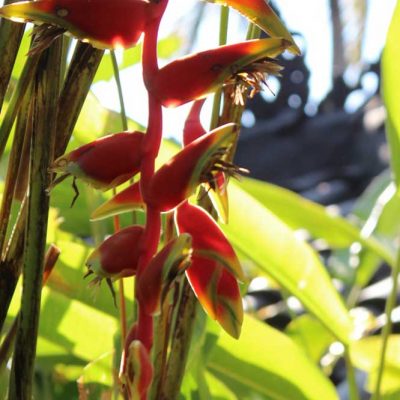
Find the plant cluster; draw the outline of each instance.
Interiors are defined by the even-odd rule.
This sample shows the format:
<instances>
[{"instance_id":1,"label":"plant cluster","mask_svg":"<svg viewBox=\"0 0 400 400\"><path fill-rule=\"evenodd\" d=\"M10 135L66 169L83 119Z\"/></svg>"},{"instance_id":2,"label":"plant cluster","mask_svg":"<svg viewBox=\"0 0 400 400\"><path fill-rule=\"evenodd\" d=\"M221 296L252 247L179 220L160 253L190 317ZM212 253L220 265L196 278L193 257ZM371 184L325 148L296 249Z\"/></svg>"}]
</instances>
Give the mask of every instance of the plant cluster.
<instances>
[{"instance_id":1,"label":"plant cluster","mask_svg":"<svg viewBox=\"0 0 400 400\"><path fill-rule=\"evenodd\" d=\"M158 30L169 0L126 0L108 1L41 0L32 2L19 2L1 7L0 15L15 21L33 22L38 25L29 56L38 56L65 32L100 49L126 48L135 45L144 34L142 58L143 78L148 93L149 115L146 132L124 132L106 136L59 157L51 164L50 171L59 175L50 184L50 189L72 174L76 195L73 204L78 194L74 179L81 179L97 189L107 191L141 174L138 180L93 213L95 218L104 218L127 210L140 209L146 212L145 226L133 225L117 231L91 254L87 261L88 275L95 274L92 284L106 280L113 293L113 281L135 275L136 320L123 335L124 341L120 372L121 391L126 398L147 398L152 380L156 398L172 398L162 389L168 353L168 338L170 326L154 329L153 319L171 304L171 316L178 303L172 298L179 296L175 284L184 272L204 310L235 338L239 338L243 316L242 302L238 283L244 276L240 263L231 245L210 214L213 208L226 219L228 212L227 185L230 177L242 172L232 162L238 135L238 125L225 116L221 117L209 133L202 128L199 117L202 102L196 103L187 123L183 138L184 148L156 171L155 162L162 140L162 107L176 107L187 102L199 100L223 87L229 95L225 96L225 107L244 104L244 99L260 90L267 74L278 74L280 67L272 60L286 49L298 54L298 48L269 5L263 1L227 1L228 5L238 9L273 36L269 39L256 39L212 49L178 59L159 69L157 56ZM164 337L164 347L154 352L162 370L153 378L153 335ZM167 213L172 225L168 231L162 229L161 213ZM203 186L198 206L188 201L198 190ZM208 206L204 199L209 195L215 201Z\"/></svg>"},{"instance_id":2,"label":"plant cluster","mask_svg":"<svg viewBox=\"0 0 400 400\"><path fill-rule=\"evenodd\" d=\"M8 160L0 211L0 393L9 399L54 398L176 399L183 398L326 400L338 400L338 394L329 376L342 357L345 361L350 400L357 400L359 396L354 366L368 373L366 389L378 398L397 398L400 394L398 349L400 337L391 333L397 285L392 286L384 318L365 317L356 306L361 292L382 260L392 267L392 279L397 284L400 264L391 246L398 223L400 126L397 97L400 20L400 2L396 9L384 56L384 97L388 111L388 131L394 179L365 194L355 207L359 225L327 212L325 208L282 188L244 177L239 184L232 178L247 172L233 163L244 103L267 84L268 75L280 75L281 69L276 58L286 50L297 56L300 49L266 0L208 0L221 6L220 46L178 58L160 68L159 26L174 0L54 0L16 1L6 0L0 10L0 158ZM149 112L146 128L127 122L121 100L122 132L113 121L121 117L94 104L89 92L93 80L115 78L122 100L122 91L114 49L122 49L124 65L141 62ZM267 310L251 309L249 300L244 310L241 295L250 276L267 276L269 284L281 292L285 309L293 314L284 333L262 322ZM162 139L164 111L193 101L183 129L182 148ZM229 9L236 9L250 21L246 41L226 45ZM315 249L296 235L296 229L306 229L312 238L322 238L329 246L332 258L345 267L327 269ZM215 99L209 130L202 125L199 115L209 94ZM301 301L301 315L295 315L290 305L291 295ZM98 295L95 303L83 275L89 278ZM34 23L31 41L24 32L26 22ZM340 294L332 282L332 275L341 281L344 289ZM87 211L82 209L83 198L90 204L92 226ZM54 207L66 218L60 228ZM106 60L113 62L113 72L103 70ZM382 339L370 334L383 327ZM109 237L94 228L107 226ZM104 280L112 295L99 287ZM72 189L61 183L72 178ZM260 39L261 29L271 37ZM17 288L22 274L21 297ZM85 115L84 124L77 117Z\"/></svg>"}]
</instances>

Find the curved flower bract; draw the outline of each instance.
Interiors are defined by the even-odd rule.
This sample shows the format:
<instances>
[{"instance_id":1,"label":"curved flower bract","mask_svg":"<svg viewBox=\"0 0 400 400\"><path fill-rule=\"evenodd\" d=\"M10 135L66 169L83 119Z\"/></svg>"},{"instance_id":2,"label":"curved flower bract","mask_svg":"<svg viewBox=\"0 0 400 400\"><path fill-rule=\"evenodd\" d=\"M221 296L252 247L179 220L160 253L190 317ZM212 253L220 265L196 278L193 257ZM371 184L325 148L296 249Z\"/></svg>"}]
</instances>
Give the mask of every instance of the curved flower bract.
<instances>
[{"instance_id":1,"label":"curved flower bract","mask_svg":"<svg viewBox=\"0 0 400 400\"><path fill-rule=\"evenodd\" d=\"M195 140L199 138L207 133L201 123L200 118L200 113L206 99L201 99L194 102L187 117L185 121L183 132L183 143L184 147L185 147Z\"/></svg>"},{"instance_id":2,"label":"curved flower bract","mask_svg":"<svg viewBox=\"0 0 400 400\"><path fill-rule=\"evenodd\" d=\"M217 320L226 331L235 338L239 338L243 315L243 308L237 279L244 280L244 276L238 259L232 247L219 227L206 211L199 207L186 202L177 208L175 216L178 229L181 234L185 232L191 235L193 252L191 266L186 270L186 274L193 289L200 302L206 311L213 319Z\"/></svg>"},{"instance_id":3,"label":"curved flower bract","mask_svg":"<svg viewBox=\"0 0 400 400\"><path fill-rule=\"evenodd\" d=\"M201 257L193 256L191 265L186 271L187 277L199 301L205 310L213 319L218 321L225 331L235 338L239 338L243 319L243 309L241 296L237 281L233 275L222 265L214 260Z\"/></svg>"},{"instance_id":4,"label":"curved flower bract","mask_svg":"<svg viewBox=\"0 0 400 400\"><path fill-rule=\"evenodd\" d=\"M191 236L185 233L169 242L153 259L138 279L136 287L136 295L139 302L147 314L154 315L159 313L161 306L172 283L179 274L183 273L190 264L191 252Z\"/></svg>"},{"instance_id":5,"label":"curved flower bract","mask_svg":"<svg viewBox=\"0 0 400 400\"><path fill-rule=\"evenodd\" d=\"M232 7L272 37L281 37L292 43L288 50L297 55L300 55L300 50L294 41L290 33L273 10L266 0L206 0L209 2Z\"/></svg>"},{"instance_id":6,"label":"curved flower bract","mask_svg":"<svg viewBox=\"0 0 400 400\"><path fill-rule=\"evenodd\" d=\"M208 194L214 207L217 212L219 217L224 224L228 222L229 206L227 192L226 188L227 182L224 172L221 171L215 174L214 181L213 190L208 190ZM194 102L186 119L183 131L183 143L185 147L195 140L206 134L206 131L202 125L200 119L200 113L206 99L202 99Z\"/></svg>"},{"instance_id":7,"label":"curved flower bract","mask_svg":"<svg viewBox=\"0 0 400 400\"><path fill-rule=\"evenodd\" d=\"M204 209L186 202L177 208L175 216L177 225L180 233L188 233L192 236L193 250L193 255L214 260L222 265L232 274L241 281L245 280L244 274L238 259L233 248L218 225Z\"/></svg>"},{"instance_id":8,"label":"curved flower bract","mask_svg":"<svg viewBox=\"0 0 400 400\"><path fill-rule=\"evenodd\" d=\"M148 192L144 194L144 199L147 203L163 212L171 210L177 206L194 193L199 184L206 183L212 188L214 187L214 178L216 173L226 169L228 173L235 174L238 170L232 165L224 162L224 158L227 151L233 142L237 134L237 126L234 124L226 124L204 135L192 142L173 157L156 172L150 183Z\"/></svg>"},{"instance_id":9,"label":"curved flower bract","mask_svg":"<svg viewBox=\"0 0 400 400\"><path fill-rule=\"evenodd\" d=\"M168 64L156 73L149 84L148 90L167 107L176 107L193 100L200 99L217 90L223 83L239 73L247 74L246 68L257 61L261 65L265 59L276 57L292 44L288 40L280 38L251 40L239 43L222 46L183 57ZM276 73L276 69L270 61L262 70L263 74L268 72L271 67L271 73ZM252 70L249 74L255 74Z\"/></svg>"},{"instance_id":10,"label":"curved flower bract","mask_svg":"<svg viewBox=\"0 0 400 400\"><path fill-rule=\"evenodd\" d=\"M126 48L136 45L145 28L149 11L149 2L145 0L98 0L94 1L88 0L38 0L18 2L0 8L0 16L8 18L16 21L42 23L60 27L64 29L76 38L90 43L95 47L103 49L122 47Z\"/></svg>"},{"instance_id":11,"label":"curved flower bract","mask_svg":"<svg viewBox=\"0 0 400 400\"><path fill-rule=\"evenodd\" d=\"M62 174L61 179L69 175L83 180L95 188L105 191L117 186L122 183L128 180L139 172L141 157L141 145L144 134L140 132L123 132L104 137L80 147L69 153L62 156L55 160L51 168L53 172Z\"/></svg>"},{"instance_id":12,"label":"curved flower bract","mask_svg":"<svg viewBox=\"0 0 400 400\"><path fill-rule=\"evenodd\" d=\"M129 345L129 346L126 350L124 371L120 376L121 381L128 393L131 399L142 399L148 396L144 397L148 388L151 383L153 375L153 368L150 356L146 348L140 340L133 340Z\"/></svg>"},{"instance_id":13,"label":"curved flower bract","mask_svg":"<svg viewBox=\"0 0 400 400\"><path fill-rule=\"evenodd\" d=\"M136 272L138 260L140 253L139 245L143 232L143 227L139 226L131 226L117 232L104 241L101 245L92 252L86 263L89 273L93 273L100 279L104 278L114 280L122 277L133 276Z\"/></svg>"},{"instance_id":14,"label":"curved flower bract","mask_svg":"<svg viewBox=\"0 0 400 400\"><path fill-rule=\"evenodd\" d=\"M136 182L120 192L103 204L96 209L94 211L91 216L91 220L94 221L99 220L125 212L135 210L145 210L145 204L142 197L140 189L140 183Z\"/></svg>"}]
</instances>

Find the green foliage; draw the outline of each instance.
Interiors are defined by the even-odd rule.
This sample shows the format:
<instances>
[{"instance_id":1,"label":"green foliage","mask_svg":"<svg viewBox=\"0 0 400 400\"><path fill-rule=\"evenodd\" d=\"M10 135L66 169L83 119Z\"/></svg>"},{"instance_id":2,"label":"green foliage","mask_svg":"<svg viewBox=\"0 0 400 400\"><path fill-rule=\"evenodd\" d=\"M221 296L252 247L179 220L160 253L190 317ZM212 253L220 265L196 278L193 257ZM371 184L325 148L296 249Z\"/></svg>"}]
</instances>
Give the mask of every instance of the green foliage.
<instances>
[{"instance_id":1,"label":"green foliage","mask_svg":"<svg viewBox=\"0 0 400 400\"><path fill-rule=\"evenodd\" d=\"M352 278L344 283L364 287L382 260L393 266L395 249L394 241L400 232L400 198L394 184L387 174L372 185L356 204L352 221L330 213L325 208L277 186L250 179L230 183L230 222L222 227L235 247L243 263L253 266L248 275L267 276L286 292L296 297L305 307L307 313L292 320L284 332L280 332L250 316L246 316L240 340L236 341L224 333L201 312L198 316L186 373L180 395L180 399L263 400L339 399L334 387L318 365L331 343L338 340L349 346L354 365L368 374L367 390L374 391L379 370L379 357L382 347L381 338L369 337L356 341L350 340L355 327L345 301L334 286L325 265L311 245L297 236L296 230L306 230L311 238L324 240L331 249L342 251L333 255ZM85 260L95 245L113 230L111 219L91 224L88 216L101 203L110 197L111 193L95 193L92 189L78 183L80 195L74 207L70 207L73 194L70 181L66 180L52 191L47 242L56 244L61 250L61 255L47 285L43 290L37 354L35 398L76 399L85 390L89 399L97 399L115 392L120 356L119 310L113 305L111 293L104 283L101 287L88 287L90 279L83 280ZM400 113L398 97L400 8L398 3L390 30L383 60L384 96L388 111L387 127L396 184L400 178ZM91 92L87 98L69 146L70 150L106 134L122 131L120 115L103 107ZM388 345L388 355L383 375L382 400L397 399L400 395L400 339L398 335L390 335ZM160 56L167 58L180 49L181 39L174 35L159 42ZM13 71L14 83L20 76L31 39L26 32ZM110 56L105 54L94 82L113 79L113 72ZM120 69L130 68L140 60L140 46L124 52L121 58ZM165 140L157 164L165 163L177 150L178 145ZM133 280L127 278L125 299L130 321L133 312ZM6 321L6 332L18 312L19 286ZM0 375L0 399L5 398L9 371L7 367ZM129 130L144 130L136 121L128 120ZM132 214L121 216L121 226L131 223ZM358 267L354 274L349 259L358 256ZM143 214L137 213L138 222L144 222ZM360 243L359 250L350 249L354 243Z\"/></svg>"}]
</instances>

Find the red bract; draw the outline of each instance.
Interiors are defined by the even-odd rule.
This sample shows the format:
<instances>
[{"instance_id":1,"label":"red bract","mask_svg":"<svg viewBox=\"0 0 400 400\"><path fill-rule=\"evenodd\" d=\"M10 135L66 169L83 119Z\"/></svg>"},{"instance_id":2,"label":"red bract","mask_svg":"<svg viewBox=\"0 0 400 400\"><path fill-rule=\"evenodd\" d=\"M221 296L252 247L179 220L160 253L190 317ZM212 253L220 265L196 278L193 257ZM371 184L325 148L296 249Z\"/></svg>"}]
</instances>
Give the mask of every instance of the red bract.
<instances>
[{"instance_id":1,"label":"red bract","mask_svg":"<svg viewBox=\"0 0 400 400\"><path fill-rule=\"evenodd\" d=\"M215 260L225 267L240 280L244 282L244 275L239 261L235 253L233 248L225 236L221 229L205 210L197 206L192 205L186 202L176 209L176 222L180 233L189 233L192 237L194 255L209 258Z\"/></svg>"},{"instance_id":2,"label":"red bract","mask_svg":"<svg viewBox=\"0 0 400 400\"><path fill-rule=\"evenodd\" d=\"M270 61L264 61L268 58L276 57L292 44L286 39L278 38L274 39L261 39L223 46L194 54L175 60L159 70L148 84L148 90L167 107L175 107L190 101L202 98L213 92L225 82L234 77L238 79L238 84L247 84L254 88L260 84L258 80L263 79L265 73L273 74L279 72L279 67Z\"/></svg>"},{"instance_id":3,"label":"red bract","mask_svg":"<svg viewBox=\"0 0 400 400\"><path fill-rule=\"evenodd\" d=\"M136 287L136 295L141 307L143 307L147 314L153 315L159 313L160 308L171 285L175 278L187 268L190 262L191 252L191 236L187 234L182 234L177 238L169 242L153 259L138 279Z\"/></svg>"},{"instance_id":4,"label":"red bract","mask_svg":"<svg viewBox=\"0 0 400 400\"><path fill-rule=\"evenodd\" d=\"M147 399L146 393L148 388L151 383L153 374L153 368L149 354L144 345L138 340L133 340L129 345L127 352L128 352L125 356L125 369L123 373L120 377L121 381L129 395L129 399L143 400Z\"/></svg>"},{"instance_id":5,"label":"red bract","mask_svg":"<svg viewBox=\"0 0 400 400\"><path fill-rule=\"evenodd\" d=\"M185 147L195 140L206 134L206 131L202 125L200 119L200 113L203 105L206 99L202 99L194 102L188 115L185 122L183 133L183 143Z\"/></svg>"},{"instance_id":6,"label":"red bract","mask_svg":"<svg viewBox=\"0 0 400 400\"><path fill-rule=\"evenodd\" d=\"M248 18L251 22L257 25L272 37L281 37L291 42L291 46L287 49L295 54L299 55L300 51L289 32L276 14L266 0L206 0L210 2L232 7Z\"/></svg>"},{"instance_id":7,"label":"red bract","mask_svg":"<svg viewBox=\"0 0 400 400\"><path fill-rule=\"evenodd\" d=\"M226 169L228 173L235 174L238 169L232 165L225 163L224 159L227 150L234 140L236 136L236 125L232 124L228 124L214 130L192 142L177 154L157 171L151 181L149 187L148 192L144 194L144 199L147 204L162 211L168 211L176 207L183 201L193 194L200 183L207 183L212 189L214 186L214 175L220 171Z\"/></svg>"},{"instance_id":8,"label":"red bract","mask_svg":"<svg viewBox=\"0 0 400 400\"><path fill-rule=\"evenodd\" d=\"M117 186L133 177L139 171L141 159L141 146L144 135L140 132L135 132L129 133L124 132L107 136L85 145L55 160L51 169L55 172L63 174L59 179L70 175L83 180L96 188L104 191Z\"/></svg>"},{"instance_id":9,"label":"red bract","mask_svg":"<svg viewBox=\"0 0 400 400\"><path fill-rule=\"evenodd\" d=\"M139 226L131 226L117 232L104 241L98 248L94 250L87 260L86 264L90 272L95 273L100 279L103 278L117 279L122 277L133 276L136 272L138 260L140 253L139 245L143 232L143 227Z\"/></svg>"},{"instance_id":10,"label":"red bract","mask_svg":"<svg viewBox=\"0 0 400 400\"><path fill-rule=\"evenodd\" d=\"M191 266L185 271L195 293L203 307L212 318L216 319L229 334L236 338L240 335L240 329L243 318L243 311L240 293L236 277L243 281L244 276L238 259L232 247L214 220L204 210L199 207L185 203L176 209L176 222L180 233L186 232L192 236L193 253Z\"/></svg>"},{"instance_id":11,"label":"red bract","mask_svg":"<svg viewBox=\"0 0 400 400\"><path fill-rule=\"evenodd\" d=\"M187 277L199 301L211 318L218 321L225 331L235 338L239 338L243 319L243 309L241 296L237 281L233 275L221 264L214 260L201 257L193 256L191 265L186 271Z\"/></svg>"},{"instance_id":12,"label":"red bract","mask_svg":"<svg viewBox=\"0 0 400 400\"><path fill-rule=\"evenodd\" d=\"M0 9L0 16L23 22L32 21L36 23L44 23L61 27L78 39L91 43L94 47L103 48L130 47L136 44L143 32L150 14L151 17L153 11L148 9L154 5L146 0L39 0L19 2L5 6Z\"/></svg>"},{"instance_id":13,"label":"red bract","mask_svg":"<svg viewBox=\"0 0 400 400\"><path fill-rule=\"evenodd\" d=\"M213 190L208 192L208 194L218 215L222 222L227 223L228 219L228 207L229 209L227 192L226 188L227 182L224 172L221 171L215 174L214 181ZM200 121L200 113L205 100L205 99L194 101L184 126L183 135L183 140L184 146L186 146L195 140L206 134L206 132Z\"/></svg>"},{"instance_id":14,"label":"red bract","mask_svg":"<svg viewBox=\"0 0 400 400\"><path fill-rule=\"evenodd\" d=\"M240 169L224 161L225 154L235 137L236 133L236 125L228 124L214 130L192 142L158 170L150 181L149 188L143 199L140 190L139 183L134 184L119 193L94 211L92 215L92 221L135 209L144 209L144 203L148 204L162 212L170 211L194 193L199 184L205 183L214 190L217 186L215 179L223 169L229 174L236 174Z\"/></svg>"}]
</instances>

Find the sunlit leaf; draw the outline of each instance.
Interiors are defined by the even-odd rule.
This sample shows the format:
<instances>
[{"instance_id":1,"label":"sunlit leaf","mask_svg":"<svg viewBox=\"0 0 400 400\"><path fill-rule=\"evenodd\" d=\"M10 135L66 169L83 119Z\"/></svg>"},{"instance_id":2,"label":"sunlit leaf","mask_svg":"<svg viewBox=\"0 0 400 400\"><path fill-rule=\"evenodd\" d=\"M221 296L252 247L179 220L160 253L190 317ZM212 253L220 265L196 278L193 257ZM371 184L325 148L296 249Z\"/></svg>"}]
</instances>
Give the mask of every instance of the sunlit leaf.
<instances>
[{"instance_id":1,"label":"sunlit leaf","mask_svg":"<svg viewBox=\"0 0 400 400\"><path fill-rule=\"evenodd\" d=\"M400 2L397 2L388 33L382 60L382 70L383 96L387 111L387 120L386 127L391 157L391 163L397 185L400 183L400 103L398 100L398 96L400 89L400 65L398 61L400 57L400 43L398 39L400 36Z\"/></svg>"},{"instance_id":2,"label":"sunlit leaf","mask_svg":"<svg viewBox=\"0 0 400 400\"><path fill-rule=\"evenodd\" d=\"M367 383L367 388L371 393L375 388L381 354L382 340L381 336L372 336L363 339L357 342L352 343L350 349L352 360L355 366L360 369L367 372L369 376ZM383 394L400 390L400 335L390 335L389 337L382 383L381 390Z\"/></svg>"},{"instance_id":3,"label":"sunlit leaf","mask_svg":"<svg viewBox=\"0 0 400 400\"><path fill-rule=\"evenodd\" d=\"M223 227L233 244L258 265L264 273L268 274L299 299L309 311L315 315L333 334L343 342L347 342L352 329L352 325L347 311L341 299L317 255L308 244L297 238L291 229L251 196L242 190L232 181L229 189L231 214L229 224Z\"/></svg>"},{"instance_id":4,"label":"sunlit leaf","mask_svg":"<svg viewBox=\"0 0 400 400\"><path fill-rule=\"evenodd\" d=\"M237 383L244 392L234 392L242 399L251 399L255 398L281 400L293 399L300 400L316 399L333 400L338 398L333 385L293 341L285 335L269 326L250 317L245 317L241 338L239 343L227 335L221 335L216 347L212 352L208 364L208 369L233 390L237 389L230 383Z\"/></svg>"},{"instance_id":5,"label":"sunlit leaf","mask_svg":"<svg viewBox=\"0 0 400 400\"><path fill-rule=\"evenodd\" d=\"M296 343L303 348L307 355L314 361L318 363L330 344L334 341L333 335L318 321L310 315L305 314L298 317L289 323L285 330L288 336Z\"/></svg>"},{"instance_id":6,"label":"sunlit leaf","mask_svg":"<svg viewBox=\"0 0 400 400\"><path fill-rule=\"evenodd\" d=\"M331 247L347 247L356 241L361 243L382 258L388 262L393 263L393 256L390 251L373 237L365 238L361 235L360 229L339 215L334 215L328 211L325 207L306 199L295 193L275 185L257 180L245 178L241 183L241 187L248 192L293 229L306 229L314 238L323 238Z\"/></svg>"}]
</instances>

